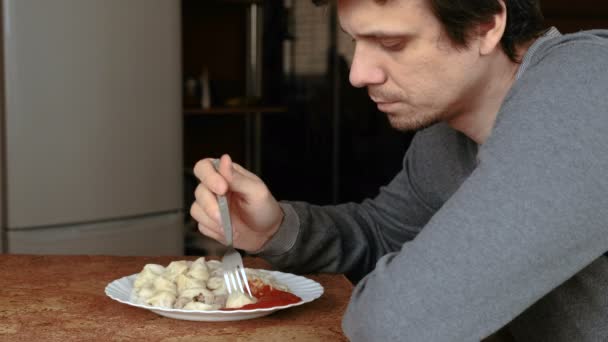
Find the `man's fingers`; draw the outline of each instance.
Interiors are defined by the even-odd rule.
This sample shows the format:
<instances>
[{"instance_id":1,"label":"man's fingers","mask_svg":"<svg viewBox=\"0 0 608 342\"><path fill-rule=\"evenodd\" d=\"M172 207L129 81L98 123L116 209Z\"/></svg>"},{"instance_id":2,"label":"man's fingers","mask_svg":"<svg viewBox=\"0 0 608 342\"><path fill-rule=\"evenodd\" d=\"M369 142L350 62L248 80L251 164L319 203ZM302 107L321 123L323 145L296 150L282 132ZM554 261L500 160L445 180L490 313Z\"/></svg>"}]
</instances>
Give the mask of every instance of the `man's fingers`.
<instances>
[{"instance_id":1,"label":"man's fingers","mask_svg":"<svg viewBox=\"0 0 608 342\"><path fill-rule=\"evenodd\" d=\"M259 177L250 171L240 165L240 164L234 162L232 163L233 169L234 171L238 173L244 177L248 178L252 180L257 180L260 178Z\"/></svg>"},{"instance_id":2,"label":"man's fingers","mask_svg":"<svg viewBox=\"0 0 608 342\"><path fill-rule=\"evenodd\" d=\"M218 169L214 167L212 158L207 158L200 161L194 166L194 173L196 176L205 187L215 194L225 194L228 190L245 194L251 191L251 186L261 183L261 180L253 173L244 168L240 165L232 161L229 155L226 154L221 157Z\"/></svg>"},{"instance_id":3,"label":"man's fingers","mask_svg":"<svg viewBox=\"0 0 608 342\"><path fill-rule=\"evenodd\" d=\"M225 245L226 243L223 235L218 234L215 230L210 229L207 227L199 223L198 227L199 231L204 235L209 237Z\"/></svg>"},{"instance_id":4,"label":"man's fingers","mask_svg":"<svg viewBox=\"0 0 608 342\"><path fill-rule=\"evenodd\" d=\"M199 180L205 186L215 193L220 194L224 194L228 188L228 184L226 180L215 168L212 163L213 159L209 158L198 161L193 170L195 175Z\"/></svg>"},{"instance_id":5,"label":"man's fingers","mask_svg":"<svg viewBox=\"0 0 608 342\"><path fill-rule=\"evenodd\" d=\"M191 216L199 223L199 230L201 226L205 227L209 231L214 231L218 235L223 236L223 230L221 224L216 221L209 216L197 202L192 204L190 211Z\"/></svg>"},{"instance_id":6,"label":"man's fingers","mask_svg":"<svg viewBox=\"0 0 608 342\"><path fill-rule=\"evenodd\" d=\"M195 191L195 195L196 203L204 212L209 218L214 220L217 225L221 223L220 219L219 206L217 200L217 196L213 193L207 188L203 185L198 185Z\"/></svg>"},{"instance_id":7,"label":"man's fingers","mask_svg":"<svg viewBox=\"0 0 608 342\"><path fill-rule=\"evenodd\" d=\"M263 182L254 174L239 165L235 163L232 163L232 176L229 182L230 191L235 192L240 194L242 198L248 198L253 195L258 194L263 192L265 186Z\"/></svg>"},{"instance_id":8,"label":"man's fingers","mask_svg":"<svg viewBox=\"0 0 608 342\"><path fill-rule=\"evenodd\" d=\"M229 182L231 181L232 177L232 171L233 163L231 157L227 154L225 154L220 157L219 162L219 166L217 171Z\"/></svg>"}]
</instances>

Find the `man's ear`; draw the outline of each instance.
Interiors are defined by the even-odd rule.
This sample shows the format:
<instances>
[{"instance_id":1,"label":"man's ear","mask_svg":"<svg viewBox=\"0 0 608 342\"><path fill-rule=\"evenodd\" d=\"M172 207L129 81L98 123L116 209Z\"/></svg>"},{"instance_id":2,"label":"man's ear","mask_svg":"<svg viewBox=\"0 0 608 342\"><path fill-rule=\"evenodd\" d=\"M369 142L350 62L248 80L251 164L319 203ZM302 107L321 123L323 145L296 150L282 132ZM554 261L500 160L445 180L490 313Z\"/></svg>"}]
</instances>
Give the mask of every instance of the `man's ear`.
<instances>
[{"instance_id":1,"label":"man's ear","mask_svg":"<svg viewBox=\"0 0 608 342\"><path fill-rule=\"evenodd\" d=\"M485 55L490 54L499 45L505 30L507 19L507 12L504 0L498 0L502 8L501 12L494 15L490 21L478 25L477 32L478 33L480 54Z\"/></svg>"}]
</instances>

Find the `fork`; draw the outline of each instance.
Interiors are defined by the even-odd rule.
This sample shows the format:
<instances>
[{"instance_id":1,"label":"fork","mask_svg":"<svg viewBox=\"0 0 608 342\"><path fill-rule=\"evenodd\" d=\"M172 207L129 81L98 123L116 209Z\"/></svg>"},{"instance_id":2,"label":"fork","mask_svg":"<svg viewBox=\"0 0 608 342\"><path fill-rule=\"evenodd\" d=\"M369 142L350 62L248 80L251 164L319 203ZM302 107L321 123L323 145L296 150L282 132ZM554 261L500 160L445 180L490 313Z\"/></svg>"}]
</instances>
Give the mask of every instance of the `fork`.
<instances>
[{"instance_id":1,"label":"fork","mask_svg":"<svg viewBox=\"0 0 608 342\"><path fill-rule=\"evenodd\" d=\"M221 221L224 231L227 247L227 248L222 259L222 265L225 284L229 294L236 292L245 293L245 288L250 297L252 296L245 271L242 258L238 251L235 250L233 246L233 233L228 204L226 196L222 195L217 195L217 197L220 213ZM213 164L216 170L219 170L219 159L214 159Z\"/></svg>"}]
</instances>

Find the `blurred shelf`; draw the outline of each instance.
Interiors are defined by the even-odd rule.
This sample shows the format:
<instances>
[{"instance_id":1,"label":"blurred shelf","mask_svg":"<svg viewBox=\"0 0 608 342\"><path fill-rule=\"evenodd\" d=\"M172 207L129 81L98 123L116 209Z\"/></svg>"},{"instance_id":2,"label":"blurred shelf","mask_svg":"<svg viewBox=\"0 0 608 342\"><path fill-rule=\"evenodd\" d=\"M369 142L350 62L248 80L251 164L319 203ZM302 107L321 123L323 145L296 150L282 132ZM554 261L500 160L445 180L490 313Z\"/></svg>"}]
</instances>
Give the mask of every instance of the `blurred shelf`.
<instances>
[{"instance_id":1,"label":"blurred shelf","mask_svg":"<svg viewBox=\"0 0 608 342\"><path fill-rule=\"evenodd\" d=\"M244 107L214 107L206 109L198 108L184 108L183 112L185 116L214 115L246 114L265 113L284 113L288 112L287 107L265 106L248 106Z\"/></svg>"},{"instance_id":2,"label":"blurred shelf","mask_svg":"<svg viewBox=\"0 0 608 342\"><path fill-rule=\"evenodd\" d=\"M242 116L245 123L245 166L259 176L262 170L261 160L262 146L263 114L275 114L277 113L284 114L288 113L288 108L281 106L224 106L220 107L212 107L207 109L199 108L183 108L183 116L190 117L194 121L196 117L213 117L220 118L222 115L225 118Z\"/></svg>"}]
</instances>

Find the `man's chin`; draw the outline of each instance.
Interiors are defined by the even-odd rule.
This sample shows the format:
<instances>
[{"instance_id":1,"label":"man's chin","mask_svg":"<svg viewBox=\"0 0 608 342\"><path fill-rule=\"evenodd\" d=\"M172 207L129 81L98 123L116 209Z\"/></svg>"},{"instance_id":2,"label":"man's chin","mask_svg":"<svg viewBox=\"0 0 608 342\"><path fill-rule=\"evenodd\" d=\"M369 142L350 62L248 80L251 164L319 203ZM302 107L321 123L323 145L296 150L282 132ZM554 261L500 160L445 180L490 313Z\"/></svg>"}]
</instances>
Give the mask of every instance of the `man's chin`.
<instances>
[{"instance_id":1,"label":"man's chin","mask_svg":"<svg viewBox=\"0 0 608 342\"><path fill-rule=\"evenodd\" d=\"M423 118L415 117L405 118L401 115L396 114L386 113L388 119L391 126L395 129L399 131L408 132L420 130L435 124L438 120L430 118Z\"/></svg>"}]
</instances>

